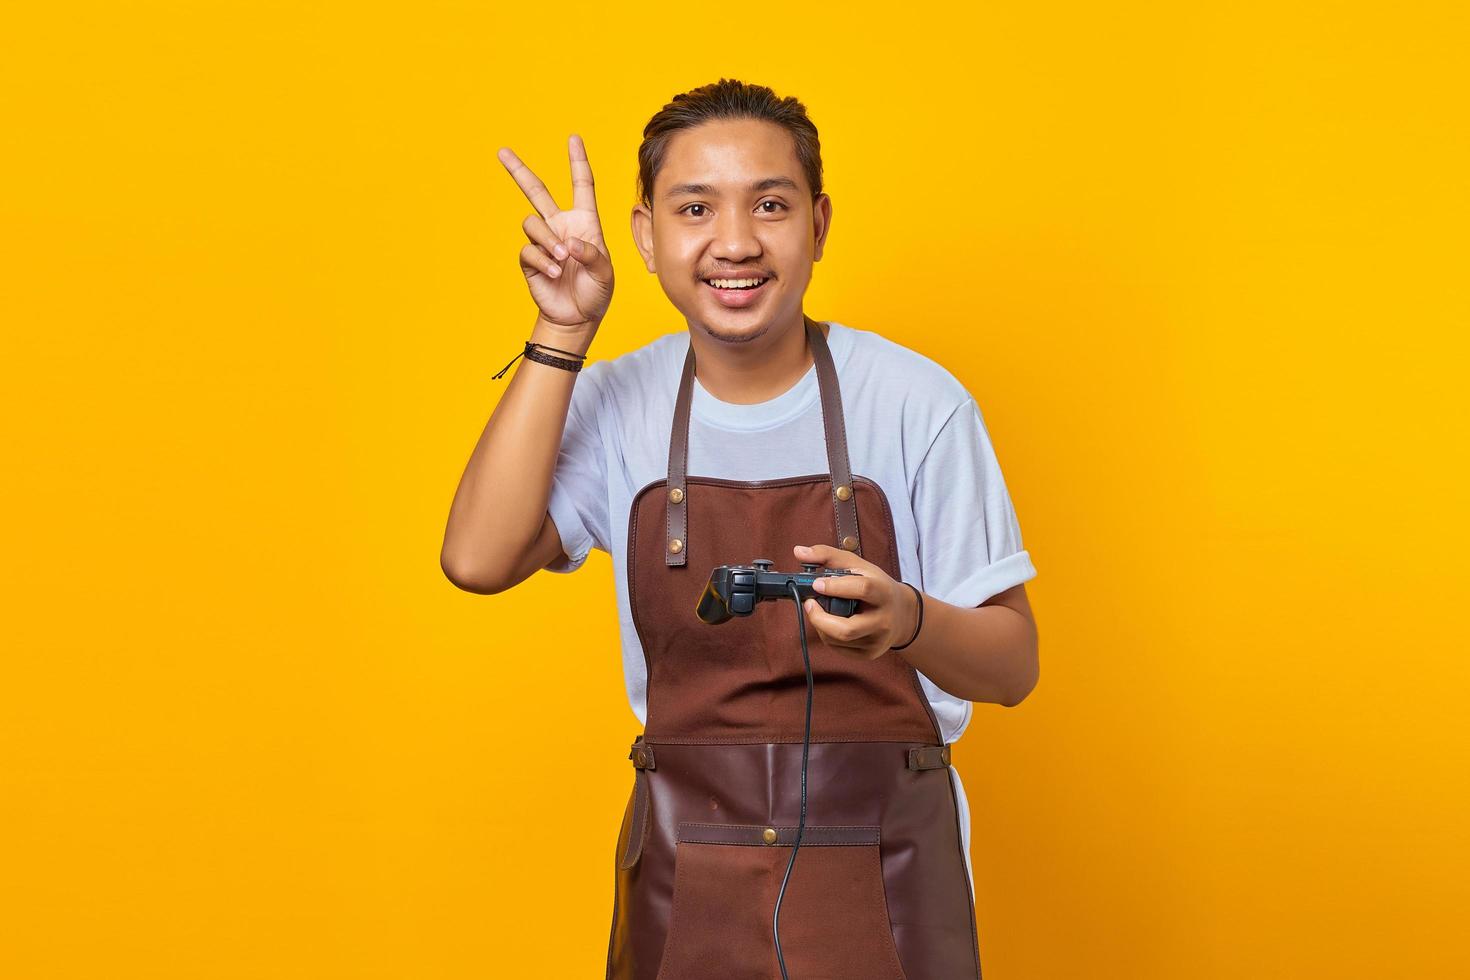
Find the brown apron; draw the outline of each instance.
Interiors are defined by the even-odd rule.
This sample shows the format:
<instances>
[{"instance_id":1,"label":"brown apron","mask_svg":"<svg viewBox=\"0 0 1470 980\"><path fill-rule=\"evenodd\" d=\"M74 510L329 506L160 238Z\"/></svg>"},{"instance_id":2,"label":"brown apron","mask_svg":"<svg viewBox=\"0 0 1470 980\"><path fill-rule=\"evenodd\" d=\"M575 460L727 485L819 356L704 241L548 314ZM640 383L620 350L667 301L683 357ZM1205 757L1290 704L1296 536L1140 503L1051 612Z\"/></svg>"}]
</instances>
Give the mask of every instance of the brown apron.
<instances>
[{"instance_id":1,"label":"brown apron","mask_svg":"<svg viewBox=\"0 0 1470 980\"><path fill-rule=\"evenodd\" d=\"M714 567L771 558L776 570L797 570L792 546L830 541L901 577L889 504L876 482L851 475L836 372L823 330L804 317L820 390L829 473L748 482L685 475L695 355L690 345L673 417L668 476L642 488L631 505L627 553L629 600L647 664L647 717L630 754L636 773L617 843L615 899L606 977L616 980L780 980L771 920L798 826L806 683L798 627L801 610L793 600L758 603L754 614L711 626L696 617L696 603ZM781 949L791 980L954 980L981 976L974 908L960 836L958 804L948 771L949 753L914 669L895 653L864 662L837 653L807 628L814 685L805 826L780 911Z\"/></svg>"}]
</instances>

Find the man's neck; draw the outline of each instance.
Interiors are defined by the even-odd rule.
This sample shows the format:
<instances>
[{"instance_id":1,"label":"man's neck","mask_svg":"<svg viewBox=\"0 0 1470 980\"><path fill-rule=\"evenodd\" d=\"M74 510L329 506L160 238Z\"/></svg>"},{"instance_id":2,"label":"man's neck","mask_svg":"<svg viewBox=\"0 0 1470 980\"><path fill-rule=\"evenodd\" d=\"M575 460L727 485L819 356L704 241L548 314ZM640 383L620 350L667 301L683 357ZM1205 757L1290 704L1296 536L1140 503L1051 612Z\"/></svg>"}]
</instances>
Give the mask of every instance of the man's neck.
<instances>
[{"instance_id":1,"label":"man's neck","mask_svg":"<svg viewBox=\"0 0 1470 980\"><path fill-rule=\"evenodd\" d=\"M763 336L748 342L730 343L717 340L692 327L690 333L696 364L696 377L707 392L720 401L733 404L755 404L776 398L794 386L812 366L813 362L807 341L804 318L799 310L794 325L771 329ZM818 322L817 327L825 338L830 332L827 323Z\"/></svg>"}]
</instances>

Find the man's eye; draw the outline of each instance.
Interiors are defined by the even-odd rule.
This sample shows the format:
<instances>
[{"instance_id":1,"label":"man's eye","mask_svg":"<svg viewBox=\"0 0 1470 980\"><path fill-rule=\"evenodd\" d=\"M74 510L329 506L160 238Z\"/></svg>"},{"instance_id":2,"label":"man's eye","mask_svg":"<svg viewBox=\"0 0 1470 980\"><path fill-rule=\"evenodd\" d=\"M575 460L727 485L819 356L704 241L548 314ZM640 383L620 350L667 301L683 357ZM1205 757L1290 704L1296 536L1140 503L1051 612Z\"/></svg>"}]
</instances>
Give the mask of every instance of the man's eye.
<instances>
[{"instance_id":1,"label":"man's eye","mask_svg":"<svg viewBox=\"0 0 1470 980\"><path fill-rule=\"evenodd\" d=\"M777 213L777 209L782 210L790 210L783 202L772 200L760 202L757 207L767 214ZM707 206L697 203L685 206L679 213L687 213L692 217L702 217L704 212L708 210ZM774 205L774 209L766 209L766 205ZM694 209L701 209L697 213Z\"/></svg>"}]
</instances>

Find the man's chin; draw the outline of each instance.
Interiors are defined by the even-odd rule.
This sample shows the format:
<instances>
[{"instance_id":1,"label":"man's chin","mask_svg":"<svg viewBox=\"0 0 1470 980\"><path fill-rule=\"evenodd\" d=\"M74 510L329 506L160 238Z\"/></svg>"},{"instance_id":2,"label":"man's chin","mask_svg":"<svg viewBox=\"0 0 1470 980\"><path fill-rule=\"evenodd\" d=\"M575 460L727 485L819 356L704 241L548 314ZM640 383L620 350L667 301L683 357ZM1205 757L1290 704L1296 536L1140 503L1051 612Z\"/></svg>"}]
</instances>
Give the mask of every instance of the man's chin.
<instances>
[{"instance_id":1,"label":"man's chin","mask_svg":"<svg viewBox=\"0 0 1470 980\"><path fill-rule=\"evenodd\" d=\"M738 323L729 323L705 319L699 320L706 334L719 341L735 344L753 341L768 332L771 326L770 317L753 317L746 321Z\"/></svg>"},{"instance_id":2,"label":"man's chin","mask_svg":"<svg viewBox=\"0 0 1470 980\"><path fill-rule=\"evenodd\" d=\"M694 316L685 316L692 325L698 325L706 335L721 342L733 344L749 343L760 338L769 332L778 320L778 314L773 310L747 310L719 308L717 304L714 308L701 307Z\"/></svg>"}]
</instances>

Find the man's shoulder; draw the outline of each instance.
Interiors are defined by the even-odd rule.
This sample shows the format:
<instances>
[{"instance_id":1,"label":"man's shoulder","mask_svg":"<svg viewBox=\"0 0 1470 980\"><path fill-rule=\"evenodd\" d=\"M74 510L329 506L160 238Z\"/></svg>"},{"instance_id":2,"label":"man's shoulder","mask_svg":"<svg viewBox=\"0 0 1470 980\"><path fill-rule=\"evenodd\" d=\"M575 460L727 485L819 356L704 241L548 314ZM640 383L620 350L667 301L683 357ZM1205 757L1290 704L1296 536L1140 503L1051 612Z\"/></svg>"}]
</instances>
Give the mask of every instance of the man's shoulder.
<instances>
[{"instance_id":1,"label":"man's shoulder","mask_svg":"<svg viewBox=\"0 0 1470 980\"><path fill-rule=\"evenodd\" d=\"M631 390L643 390L651 378L667 376L669 364L677 360L682 364L682 357L687 349L688 333L680 331L661 335L639 347L588 365L585 371L591 372L601 386Z\"/></svg>"},{"instance_id":2,"label":"man's shoulder","mask_svg":"<svg viewBox=\"0 0 1470 980\"><path fill-rule=\"evenodd\" d=\"M837 324L849 337L849 349L844 372L852 375L856 381L886 400L900 398L911 407L925 406L933 412L947 414L971 399L971 394L963 383L948 369L930 357L875 331Z\"/></svg>"},{"instance_id":3,"label":"man's shoulder","mask_svg":"<svg viewBox=\"0 0 1470 980\"><path fill-rule=\"evenodd\" d=\"M637 413L646 409L648 397L669 384L676 384L687 346L687 333L677 332L659 336L639 347L607 358L589 362L582 370L572 398L590 406L595 404L598 415L616 416L626 412Z\"/></svg>"}]
</instances>

